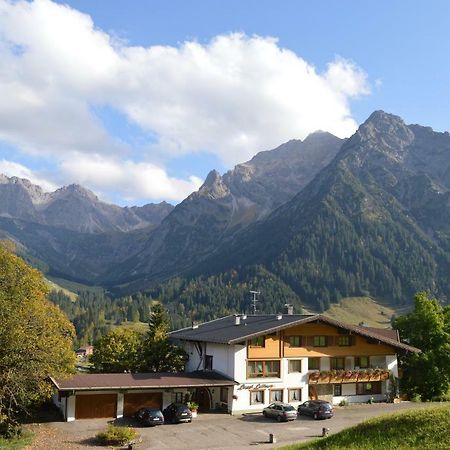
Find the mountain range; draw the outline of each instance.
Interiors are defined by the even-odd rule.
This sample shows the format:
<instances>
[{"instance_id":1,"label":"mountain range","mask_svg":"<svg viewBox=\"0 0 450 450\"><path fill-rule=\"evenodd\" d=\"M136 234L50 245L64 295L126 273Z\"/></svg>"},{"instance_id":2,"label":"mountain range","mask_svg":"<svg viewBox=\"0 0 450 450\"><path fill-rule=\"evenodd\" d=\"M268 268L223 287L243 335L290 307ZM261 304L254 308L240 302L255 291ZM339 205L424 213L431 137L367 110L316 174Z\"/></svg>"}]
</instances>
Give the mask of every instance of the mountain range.
<instances>
[{"instance_id":1,"label":"mountain range","mask_svg":"<svg viewBox=\"0 0 450 450\"><path fill-rule=\"evenodd\" d=\"M175 303L183 299L190 305L216 303L211 298L238 289L241 296L251 288L265 286L267 299L311 304L321 309L344 296L371 295L391 303L405 303L418 290L426 289L446 301L450 294L450 135L417 125L408 125L399 117L376 110L349 139L343 140L324 132L313 133L303 141L292 140L273 150L258 153L255 157L222 175L215 171L210 172L201 188L174 207L165 203L129 208L123 208L102 202L91 192L75 184L47 194L26 180L0 177L0 234L15 241L24 255L42 266L51 275L83 282L100 284L115 292L146 290ZM233 310L231 295L223 300ZM208 295L201 292L208 285Z\"/></svg>"}]
</instances>

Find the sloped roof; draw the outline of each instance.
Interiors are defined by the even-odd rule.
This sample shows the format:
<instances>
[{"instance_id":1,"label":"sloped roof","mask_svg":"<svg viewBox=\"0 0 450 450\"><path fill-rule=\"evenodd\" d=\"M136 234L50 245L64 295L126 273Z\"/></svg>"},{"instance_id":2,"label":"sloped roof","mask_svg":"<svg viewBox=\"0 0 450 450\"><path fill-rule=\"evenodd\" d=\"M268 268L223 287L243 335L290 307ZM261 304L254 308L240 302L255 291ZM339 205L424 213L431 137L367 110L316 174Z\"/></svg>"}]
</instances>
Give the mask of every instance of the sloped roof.
<instances>
[{"instance_id":1,"label":"sloped roof","mask_svg":"<svg viewBox=\"0 0 450 450\"><path fill-rule=\"evenodd\" d=\"M278 315L247 315L246 319L241 319L239 325L235 325L235 316L228 316L218 319L200 324L195 329L191 327L171 332L170 337L176 339L191 341L206 342L226 344L237 344L242 343L247 339L289 328L298 325L314 322L321 322L350 332L359 335L376 340L401 350L415 352L420 352L420 350L399 341L396 330L380 329L351 325L335 320L323 315L310 315L288 314L280 316Z\"/></svg>"},{"instance_id":2,"label":"sloped roof","mask_svg":"<svg viewBox=\"0 0 450 450\"><path fill-rule=\"evenodd\" d=\"M94 374L78 373L69 378L58 379L50 378L55 387L60 391L85 390L138 389L153 388L190 387L207 386L205 387L224 386L232 386L237 383L233 380L215 371L197 371L195 372L173 373L114 373Z\"/></svg>"}]
</instances>

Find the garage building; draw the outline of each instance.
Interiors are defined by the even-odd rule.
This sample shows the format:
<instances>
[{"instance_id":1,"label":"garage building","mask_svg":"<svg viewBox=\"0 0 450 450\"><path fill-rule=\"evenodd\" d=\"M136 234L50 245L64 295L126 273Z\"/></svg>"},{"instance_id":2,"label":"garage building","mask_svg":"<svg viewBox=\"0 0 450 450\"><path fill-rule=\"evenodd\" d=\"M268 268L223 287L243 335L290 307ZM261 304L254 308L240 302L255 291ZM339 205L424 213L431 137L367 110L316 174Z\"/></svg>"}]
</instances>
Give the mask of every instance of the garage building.
<instances>
[{"instance_id":1,"label":"garage building","mask_svg":"<svg viewBox=\"0 0 450 450\"><path fill-rule=\"evenodd\" d=\"M119 418L125 416L132 416L139 408L146 407L164 408L173 402L184 402L188 399L199 403L200 409L207 410L219 408L231 400L235 381L214 371L208 372L197 372L173 373L126 373L104 374L85 374L79 373L69 378L63 379L50 378L55 388L54 402L60 409L66 422L78 419L101 418Z\"/></svg>"}]
</instances>

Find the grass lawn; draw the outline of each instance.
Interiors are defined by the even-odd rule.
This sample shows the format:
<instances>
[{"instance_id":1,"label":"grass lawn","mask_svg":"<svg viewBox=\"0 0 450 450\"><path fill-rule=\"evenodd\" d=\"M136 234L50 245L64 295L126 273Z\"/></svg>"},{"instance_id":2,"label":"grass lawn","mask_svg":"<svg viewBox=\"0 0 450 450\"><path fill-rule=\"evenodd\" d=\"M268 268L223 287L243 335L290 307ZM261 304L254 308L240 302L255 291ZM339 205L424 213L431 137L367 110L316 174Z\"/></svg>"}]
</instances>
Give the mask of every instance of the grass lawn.
<instances>
[{"instance_id":1,"label":"grass lawn","mask_svg":"<svg viewBox=\"0 0 450 450\"><path fill-rule=\"evenodd\" d=\"M385 328L390 327L390 321L395 311L387 306L383 305L368 297L352 297L350 298L342 298L338 304L332 304L328 310L324 312L324 315L336 320L357 325L362 322L369 326Z\"/></svg>"},{"instance_id":2,"label":"grass lawn","mask_svg":"<svg viewBox=\"0 0 450 450\"><path fill-rule=\"evenodd\" d=\"M311 450L316 449L339 450L393 450L408 449L427 450L450 449L450 405L445 405L384 416L370 420L325 438L315 440L308 443L291 445L281 449L284 450Z\"/></svg>"},{"instance_id":3,"label":"grass lawn","mask_svg":"<svg viewBox=\"0 0 450 450\"><path fill-rule=\"evenodd\" d=\"M0 450L19 450L30 444L33 440L34 435L32 433L26 432L19 438L15 439L9 439L7 440L0 437Z\"/></svg>"}]
</instances>

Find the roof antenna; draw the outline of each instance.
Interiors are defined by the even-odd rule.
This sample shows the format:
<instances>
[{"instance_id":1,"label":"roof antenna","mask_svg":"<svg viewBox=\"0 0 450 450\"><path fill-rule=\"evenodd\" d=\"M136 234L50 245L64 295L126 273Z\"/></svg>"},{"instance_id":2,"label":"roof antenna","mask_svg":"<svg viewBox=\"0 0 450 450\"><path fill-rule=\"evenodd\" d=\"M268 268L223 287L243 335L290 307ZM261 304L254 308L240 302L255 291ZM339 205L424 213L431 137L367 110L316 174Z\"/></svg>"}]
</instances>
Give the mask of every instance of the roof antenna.
<instances>
[{"instance_id":1,"label":"roof antenna","mask_svg":"<svg viewBox=\"0 0 450 450\"><path fill-rule=\"evenodd\" d=\"M252 291L251 289L250 293L253 294L253 297L251 301L252 303L253 315L256 315L257 309L257 308L256 304L258 300L257 299L257 295L261 293L258 291Z\"/></svg>"}]
</instances>

